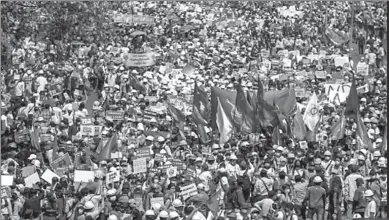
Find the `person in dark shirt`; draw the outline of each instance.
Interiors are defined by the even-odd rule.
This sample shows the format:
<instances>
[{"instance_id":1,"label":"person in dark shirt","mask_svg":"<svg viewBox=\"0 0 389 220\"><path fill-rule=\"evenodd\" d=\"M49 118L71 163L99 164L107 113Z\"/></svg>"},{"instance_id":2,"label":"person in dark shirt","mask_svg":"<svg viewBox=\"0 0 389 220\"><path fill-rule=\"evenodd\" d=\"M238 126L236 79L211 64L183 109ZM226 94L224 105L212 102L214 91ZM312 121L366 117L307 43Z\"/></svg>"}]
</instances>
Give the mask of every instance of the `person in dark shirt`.
<instances>
[{"instance_id":1,"label":"person in dark shirt","mask_svg":"<svg viewBox=\"0 0 389 220\"><path fill-rule=\"evenodd\" d=\"M24 203L22 215L24 219L38 218L42 211L41 205L41 201L44 197L44 192L40 189L32 188L27 192L28 197Z\"/></svg>"},{"instance_id":2,"label":"person in dark shirt","mask_svg":"<svg viewBox=\"0 0 389 220\"><path fill-rule=\"evenodd\" d=\"M365 38L361 32L357 38L357 41L359 54L363 54L364 50L363 52L365 43Z\"/></svg>"}]
</instances>

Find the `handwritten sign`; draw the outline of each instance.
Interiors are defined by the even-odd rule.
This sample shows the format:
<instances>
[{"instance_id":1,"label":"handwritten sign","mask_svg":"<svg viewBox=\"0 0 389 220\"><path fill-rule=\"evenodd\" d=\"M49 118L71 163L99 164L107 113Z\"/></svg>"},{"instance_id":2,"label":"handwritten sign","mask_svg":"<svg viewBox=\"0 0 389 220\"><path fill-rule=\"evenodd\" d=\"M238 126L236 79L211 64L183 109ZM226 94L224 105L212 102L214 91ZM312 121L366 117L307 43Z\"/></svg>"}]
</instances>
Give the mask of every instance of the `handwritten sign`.
<instances>
[{"instance_id":1,"label":"handwritten sign","mask_svg":"<svg viewBox=\"0 0 389 220\"><path fill-rule=\"evenodd\" d=\"M55 170L59 168L67 168L72 165L71 159L68 153L65 154L65 155L61 157L56 159L57 160L52 161L50 165L51 165L52 169Z\"/></svg>"},{"instance_id":2,"label":"handwritten sign","mask_svg":"<svg viewBox=\"0 0 389 220\"><path fill-rule=\"evenodd\" d=\"M111 120L124 120L124 112L122 111L106 111L106 117L109 117L113 119Z\"/></svg>"},{"instance_id":3,"label":"handwritten sign","mask_svg":"<svg viewBox=\"0 0 389 220\"><path fill-rule=\"evenodd\" d=\"M150 53L135 54L129 53L128 56L127 60L125 61L125 65L128 67L144 67L153 66L155 63L155 56L153 52L148 52Z\"/></svg>"},{"instance_id":4,"label":"handwritten sign","mask_svg":"<svg viewBox=\"0 0 389 220\"><path fill-rule=\"evenodd\" d=\"M106 176L106 183L108 184L120 181L120 171L115 171L113 172L109 172Z\"/></svg>"},{"instance_id":5,"label":"handwritten sign","mask_svg":"<svg viewBox=\"0 0 389 220\"><path fill-rule=\"evenodd\" d=\"M369 66L365 63L361 63L360 61L357 65L356 70L357 74L364 76L368 76L369 74Z\"/></svg>"},{"instance_id":6,"label":"handwritten sign","mask_svg":"<svg viewBox=\"0 0 389 220\"><path fill-rule=\"evenodd\" d=\"M180 187L181 193L180 193L184 200L185 200L194 195L198 194L198 191L196 186L193 182L193 184L191 184L187 186Z\"/></svg>"},{"instance_id":7,"label":"handwritten sign","mask_svg":"<svg viewBox=\"0 0 389 220\"><path fill-rule=\"evenodd\" d=\"M157 197L155 198L150 198L150 205L153 207L155 207L156 204L159 204L163 206L164 204L164 198L162 197Z\"/></svg>"},{"instance_id":8,"label":"handwritten sign","mask_svg":"<svg viewBox=\"0 0 389 220\"><path fill-rule=\"evenodd\" d=\"M133 162L133 172L134 174L143 173L147 172L147 161L145 157L143 157L141 158L135 159Z\"/></svg>"},{"instance_id":9,"label":"handwritten sign","mask_svg":"<svg viewBox=\"0 0 389 220\"><path fill-rule=\"evenodd\" d=\"M345 102L348 95L349 95L351 87L351 83L346 83L348 84L326 84L324 85L325 89L326 96L327 96L329 101L332 102L334 102L338 104Z\"/></svg>"}]
</instances>

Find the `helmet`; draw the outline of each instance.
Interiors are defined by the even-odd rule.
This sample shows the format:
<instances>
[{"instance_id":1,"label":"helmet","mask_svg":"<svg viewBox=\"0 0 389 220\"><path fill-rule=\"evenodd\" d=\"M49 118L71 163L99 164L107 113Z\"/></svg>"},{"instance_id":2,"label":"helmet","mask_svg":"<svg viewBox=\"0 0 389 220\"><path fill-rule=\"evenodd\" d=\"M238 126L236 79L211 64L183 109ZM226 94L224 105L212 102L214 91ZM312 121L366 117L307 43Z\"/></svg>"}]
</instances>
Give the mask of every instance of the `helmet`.
<instances>
[{"instance_id":1,"label":"helmet","mask_svg":"<svg viewBox=\"0 0 389 220\"><path fill-rule=\"evenodd\" d=\"M372 190L369 189L365 191L364 196L367 197L375 195L374 194Z\"/></svg>"},{"instance_id":2,"label":"helmet","mask_svg":"<svg viewBox=\"0 0 389 220\"><path fill-rule=\"evenodd\" d=\"M155 216L155 214L153 210L148 210L145 212L145 216Z\"/></svg>"},{"instance_id":3,"label":"helmet","mask_svg":"<svg viewBox=\"0 0 389 220\"><path fill-rule=\"evenodd\" d=\"M163 210L159 213L159 217L162 218L169 218L169 215L167 211Z\"/></svg>"},{"instance_id":4,"label":"helmet","mask_svg":"<svg viewBox=\"0 0 389 220\"><path fill-rule=\"evenodd\" d=\"M316 158L314 161L315 166L316 165L320 165L321 163L321 159L320 158Z\"/></svg>"},{"instance_id":5,"label":"helmet","mask_svg":"<svg viewBox=\"0 0 389 220\"><path fill-rule=\"evenodd\" d=\"M237 160L237 158L235 154L233 154L230 156L230 160Z\"/></svg>"},{"instance_id":6,"label":"helmet","mask_svg":"<svg viewBox=\"0 0 389 220\"><path fill-rule=\"evenodd\" d=\"M373 154L373 157L380 157L381 155L379 151L375 151Z\"/></svg>"},{"instance_id":7,"label":"helmet","mask_svg":"<svg viewBox=\"0 0 389 220\"><path fill-rule=\"evenodd\" d=\"M327 150L327 151L324 152L324 156L331 156L331 152Z\"/></svg>"},{"instance_id":8,"label":"helmet","mask_svg":"<svg viewBox=\"0 0 389 220\"><path fill-rule=\"evenodd\" d=\"M115 215L110 215L108 219L109 220L118 220L117 216Z\"/></svg>"},{"instance_id":9,"label":"helmet","mask_svg":"<svg viewBox=\"0 0 389 220\"><path fill-rule=\"evenodd\" d=\"M358 158L358 160L360 160L364 161L365 159L366 158L362 155L359 155Z\"/></svg>"},{"instance_id":10,"label":"helmet","mask_svg":"<svg viewBox=\"0 0 389 220\"><path fill-rule=\"evenodd\" d=\"M94 203L90 201L86 201L88 202L85 202L84 207L84 209L88 209L87 210L95 208L94 207Z\"/></svg>"},{"instance_id":11,"label":"helmet","mask_svg":"<svg viewBox=\"0 0 389 220\"><path fill-rule=\"evenodd\" d=\"M174 208L175 207L182 207L183 205L181 200L179 199L175 199L172 204Z\"/></svg>"},{"instance_id":12,"label":"helmet","mask_svg":"<svg viewBox=\"0 0 389 220\"><path fill-rule=\"evenodd\" d=\"M176 211L175 211L173 211L169 213L170 218L172 219L180 216L179 215Z\"/></svg>"},{"instance_id":13,"label":"helmet","mask_svg":"<svg viewBox=\"0 0 389 220\"><path fill-rule=\"evenodd\" d=\"M359 214L357 213L356 213L353 215L353 219L358 219L363 217Z\"/></svg>"},{"instance_id":14,"label":"helmet","mask_svg":"<svg viewBox=\"0 0 389 220\"><path fill-rule=\"evenodd\" d=\"M322 182L322 178L320 176L316 176L315 178L314 176L313 182L316 183L321 183Z\"/></svg>"}]
</instances>

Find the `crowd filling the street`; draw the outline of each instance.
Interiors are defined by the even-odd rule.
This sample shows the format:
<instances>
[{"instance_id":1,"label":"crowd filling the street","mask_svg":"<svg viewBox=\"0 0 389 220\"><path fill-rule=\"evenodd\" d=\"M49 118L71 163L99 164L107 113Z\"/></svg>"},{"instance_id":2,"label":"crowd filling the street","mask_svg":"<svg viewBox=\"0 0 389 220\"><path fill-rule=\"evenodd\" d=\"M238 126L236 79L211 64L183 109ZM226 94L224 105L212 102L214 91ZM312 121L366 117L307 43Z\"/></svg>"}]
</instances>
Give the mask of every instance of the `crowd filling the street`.
<instances>
[{"instance_id":1,"label":"crowd filling the street","mask_svg":"<svg viewBox=\"0 0 389 220\"><path fill-rule=\"evenodd\" d=\"M387 219L387 205L387 3L357 1L319 2L267 1L261 2L221 1L189 2L167 1L131 2L2 2L1 109L1 219L8 220L326 220Z\"/></svg>"}]
</instances>

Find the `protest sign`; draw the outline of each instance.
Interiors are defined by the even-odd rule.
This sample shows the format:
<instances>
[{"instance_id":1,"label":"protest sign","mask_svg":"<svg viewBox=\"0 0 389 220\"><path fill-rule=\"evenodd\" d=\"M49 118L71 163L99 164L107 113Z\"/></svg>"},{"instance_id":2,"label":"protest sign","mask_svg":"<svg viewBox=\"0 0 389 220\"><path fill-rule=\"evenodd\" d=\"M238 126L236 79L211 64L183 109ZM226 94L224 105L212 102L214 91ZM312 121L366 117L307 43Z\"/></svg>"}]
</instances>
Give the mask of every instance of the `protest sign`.
<instances>
[{"instance_id":1,"label":"protest sign","mask_svg":"<svg viewBox=\"0 0 389 220\"><path fill-rule=\"evenodd\" d=\"M14 136L16 144L17 143L21 143L28 140L28 135L29 137L28 131L28 129L26 133L26 131L19 132L15 132Z\"/></svg>"},{"instance_id":2,"label":"protest sign","mask_svg":"<svg viewBox=\"0 0 389 220\"><path fill-rule=\"evenodd\" d=\"M144 110L144 112L143 116L144 120L148 122L149 121L152 119L157 119L157 113L150 110Z\"/></svg>"},{"instance_id":3,"label":"protest sign","mask_svg":"<svg viewBox=\"0 0 389 220\"><path fill-rule=\"evenodd\" d=\"M51 85L50 88L50 92L52 96L55 96L63 93L63 84L61 83L55 83Z\"/></svg>"},{"instance_id":4,"label":"protest sign","mask_svg":"<svg viewBox=\"0 0 389 220\"><path fill-rule=\"evenodd\" d=\"M300 141L299 144L301 149L308 149L308 145L306 141Z\"/></svg>"},{"instance_id":5,"label":"protest sign","mask_svg":"<svg viewBox=\"0 0 389 220\"><path fill-rule=\"evenodd\" d=\"M82 182L86 183L90 181L94 181L95 175L94 171L77 170L75 170L74 173L74 182Z\"/></svg>"},{"instance_id":6,"label":"protest sign","mask_svg":"<svg viewBox=\"0 0 389 220\"><path fill-rule=\"evenodd\" d=\"M81 123L82 125L93 124L92 119L93 118L81 118Z\"/></svg>"},{"instance_id":7,"label":"protest sign","mask_svg":"<svg viewBox=\"0 0 389 220\"><path fill-rule=\"evenodd\" d=\"M123 157L122 152L114 152L112 153L111 154L111 158L114 159L122 158Z\"/></svg>"},{"instance_id":8,"label":"protest sign","mask_svg":"<svg viewBox=\"0 0 389 220\"><path fill-rule=\"evenodd\" d=\"M268 58L270 55L270 51L268 50L262 49L260 54L262 58Z\"/></svg>"},{"instance_id":9,"label":"protest sign","mask_svg":"<svg viewBox=\"0 0 389 220\"><path fill-rule=\"evenodd\" d=\"M157 102L158 98L155 96L145 96L145 100L146 100L153 103Z\"/></svg>"},{"instance_id":10,"label":"protest sign","mask_svg":"<svg viewBox=\"0 0 389 220\"><path fill-rule=\"evenodd\" d=\"M296 88L294 89L295 91L296 97L302 98L300 97L306 97L306 93L305 88Z\"/></svg>"},{"instance_id":11,"label":"protest sign","mask_svg":"<svg viewBox=\"0 0 389 220\"><path fill-rule=\"evenodd\" d=\"M190 197L194 195L198 194L197 188L195 184L194 183L186 186L184 186L180 187L181 192L180 194L183 198L183 200L185 200Z\"/></svg>"},{"instance_id":12,"label":"protest sign","mask_svg":"<svg viewBox=\"0 0 389 220\"><path fill-rule=\"evenodd\" d=\"M361 63L360 61L357 65L356 70L357 74L364 76L368 76L369 74L369 66L365 63Z\"/></svg>"},{"instance_id":13,"label":"protest sign","mask_svg":"<svg viewBox=\"0 0 389 220\"><path fill-rule=\"evenodd\" d=\"M316 71L315 74L318 79L326 79L326 75L327 75L326 71Z\"/></svg>"},{"instance_id":14,"label":"protest sign","mask_svg":"<svg viewBox=\"0 0 389 220\"><path fill-rule=\"evenodd\" d=\"M268 60L263 60L262 64L261 62L262 65L261 66L264 71L269 71L271 68L272 63Z\"/></svg>"},{"instance_id":15,"label":"protest sign","mask_svg":"<svg viewBox=\"0 0 389 220\"><path fill-rule=\"evenodd\" d=\"M22 177L27 177L31 175L36 172L36 167L33 165L25 167L22 168Z\"/></svg>"},{"instance_id":16,"label":"protest sign","mask_svg":"<svg viewBox=\"0 0 389 220\"><path fill-rule=\"evenodd\" d=\"M155 207L155 204L161 204L159 205L164 206L164 198L162 197L157 197L155 198L150 198L150 203L151 207Z\"/></svg>"},{"instance_id":17,"label":"protest sign","mask_svg":"<svg viewBox=\"0 0 389 220\"><path fill-rule=\"evenodd\" d=\"M155 56L153 52L149 52L149 53L136 54L132 53L128 54L128 57L126 61L125 60L125 65L128 67L146 67L151 66L155 64Z\"/></svg>"},{"instance_id":18,"label":"protest sign","mask_svg":"<svg viewBox=\"0 0 389 220\"><path fill-rule=\"evenodd\" d=\"M110 111L106 111L106 117L110 117L113 120L124 120L124 112L122 111L114 111L108 110Z\"/></svg>"},{"instance_id":19,"label":"protest sign","mask_svg":"<svg viewBox=\"0 0 389 220\"><path fill-rule=\"evenodd\" d=\"M329 101L332 102L334 102L338 104L345 102L348 95L349 95L351 87L351 83L346 83L348 84L326 84L324 85L325 89L326 96L327 96Z\"/></svg>"},{"instance_id":20,"label":"protest sign","mask_svg":"<svg viewBox=\"0 0 389 220\"><path fill-rule=\"evenodd\" d=\"M32 185L38 182L40 182L40 178L38 174L39 173L35 173L31 175L25 178L24 177L25 186L30 188L34 186Z\"/></svg>"},{"instance_id":21,"label":"protest sign","mask_svg":"<svg viewBox=\"0 0 389 220\"><path fill-rule=\"evenodd\" d=\"M177 167L178 170L183 170L183 162L182 160L173 158L173 159L170 160L172 165L176 167Z\"/></svg>"},{"instance_id":22,"label":"protest sign","mask_svg":"<svg viewBox=\"0 0 389 220\"><path fill-rule=\"evenodd\" d=\"M359 94L363 94L369 92L369 85L367 84L364 85L357 88L357 93Z\"/></svg>"},{"instance_id":23,"label":"protest sign","mask_svg":"<svg viewBox=\"0 0 389 220\"><path fill-rule=\"evenodd\" d=\"M171 167L170 167L166 169L166 173L168 177L168 178L175 177L176 177L178 172L177 167L173 167L175 166Z\"/></svg>"},{"instance_id":24,"label":"protest sign","mask_svg":"<svg viewBox=\"0 0 389 220\"><path fill-rule=\"evenodd\" d=\"M106 183L108 184L120 181L120 171L113 171L115 172L110 172L106 174Z\"/></svg>"},{"instance_id":25,"label":"protest sign","mask_svg":"<svg viewBox=\"0 0 389 220\"><path fill-rule=\"evenodd\" d=\"M114 22L117 23L133 24L144 25L150 25L154 24L154 18L150 16L142 15L138 15L120 14L116 14L113 18Z\"/></svg>"},{"instance_id":26,"label":"protest sign","mask_svg":"<svg viewBox=\"0 0 389 220\"><path fill-rule=\"evenodd\" d=\"M86 136L91 136L100 135L102 130L102 126L96 125L80 125L80 129L81 135Z\"/></svg>"},{"instance_id":27,"label":"protest sign","mask_svg":"<svg viewBox=\"0 0 389 220\"><path fill-rule=\"evenodd\" d=\"M42 142L46 142L53 141L54 137L50 134L41 134L41 140Z\"/></svg>"},{"instance_id":28,"label":"protest sign","mask_svg":"<svg viewBox=\"0 0 389 220\"><path fill-rule=\"evenodd\" d=\"M345 64L349 63L349 57L347 56L343 56L337 55L339 56L333 56L335 65L335 67L340 67L338 66L344 67Z\"/></svg>"},{"instance_id":29,"label":"protest sign","mask_svg":"<svg viewBox=\"0 0 389 220\"><path fill-rule=\"evenodd\" d=\"M5 187L1 187L1 198L11 198L11 191L9 187L3 186Z\"/></svg>"},{"instance_id":30,"label":"protest sign","mask_svg":"<svg viewBox=\"0 0 389 220\"><path fill-rule=\"evenodd\" d=\"M136 149L137 157L140 158L150 158L150 149L147 147L143 148Z\"/></svg>"},{"instance_id":31,"label":"protest sign","mask_svg":"<svg viewBox=\"0 0 389 220\"><path fill-rule=\"evenodd\" d=\"M52 178L54 177L58 177L56 178L60 179L60 177L52 171L48 169L42 174L41 178L47 182L51 184L52 182Z\"/></svg>"},{"instance_id":32,"label":"protest sign","mask_svg":"<svg viewBox=\"0 0 389 220\"><path fill-rule=\"evenodd\" d=\"M154 160L157 161L164 161L164 156L161 154L157 154L159 153L155 154L155 156Z\"/></svg>"},{"instance_id":33,"label":"protest sign","mask_svg":"<svg viewBox=\"0 0 389 220\"><path fill-rule=\"evenodd\" d=\"M61 157L56 159L57 160L52 161L50 165L51 165L52 169L55 170L58 168L67 168L72 165L71 159L68 153L65 154L65 155Z\"/></svg>"},{"instance_id":34,"label":"protest sign","mask_svg":"<svg viewBox=\"0 0 389 220\"><path fill-rule=\"evenodd\" d=\"M13 185L14 176L12 175L1 175L1 186L9 186Z\"/></svg>"},{"instance_id":35,"label":"protest sign","mask_svg":"<svg viewBox=\"0 0 389 220\"><path fill-rule=\"evenodd\" d=\"M147 161L145 157L141 157L143 158L140 158L133 160L133 172L134 174L143 173L147 172Z\"/></svg>"}]
</instances>

